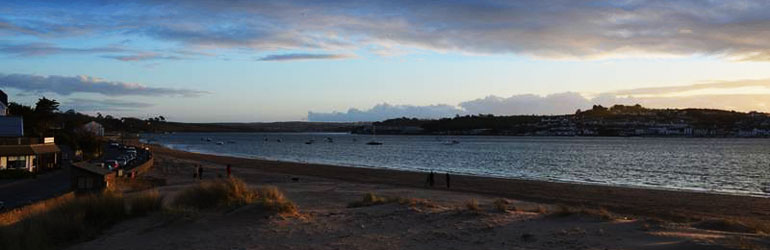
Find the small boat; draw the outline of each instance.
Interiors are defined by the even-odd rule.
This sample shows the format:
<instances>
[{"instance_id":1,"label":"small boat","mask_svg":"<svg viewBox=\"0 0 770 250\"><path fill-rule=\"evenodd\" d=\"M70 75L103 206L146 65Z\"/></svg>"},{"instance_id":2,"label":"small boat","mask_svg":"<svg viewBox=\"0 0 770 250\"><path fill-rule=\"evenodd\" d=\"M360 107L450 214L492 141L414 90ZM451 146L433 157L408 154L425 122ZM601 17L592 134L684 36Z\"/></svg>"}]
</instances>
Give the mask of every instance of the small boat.
<instances>
[{"instance_id":1,"label":"small boat","mask_svg":"<svg viewBox=\"0 0 770 250\"><path fill-rule=\"evenodd\" d=\"M314 140L308 140L310 141L306 141L305 144L309 144L307 145L312 144L314 143Z\"/></svg>"},{"instance_id":2,"label":"small boat","mask_svg":"<svg viewBox=\"0 0 770 250\"><path fill-rule=\"evenodd\" d=\"M325 141L329 143L333 143L333 139L331 137L327 137L326 136Z\"/></svg>"},{"instance_id":3,"label":"small boat","mask_svg":"<svg viewBox=\"0 0 770 250\"><path fill-rule=\"evenodd\" d=\"M215 143L218 145L224 145L225 143L221 141Z\"/></svg>"},{"instance_id":4,"label":"small boat","mask_svg":"<svg viewBox=\"0 0 770 250\"><path fill-rule=\"evenodd\" d=\"M282 140L281 139L277 139L276 142L282 142Z\"/></svg>"},{"instance_id":5,"label":"small boat","mask_svg":"<svg viewBox=\"0 0 770 250\"><path fill-rule=\"evenodd\" d=\"M374 125L372 123L372 140L366 143L366 145L381 145L384 143L376 141L376 129Z\"/></svg>"},{"instance_id":6,"label":"small boat","mask_svg":"<svg viewBox=\"0 0 770 250\"><path fill-rule=\"evenodd\" d=\"M211 138L207 138L205 139L207 142L211 142L213 140Z\"/></svg>"}]
</instances>

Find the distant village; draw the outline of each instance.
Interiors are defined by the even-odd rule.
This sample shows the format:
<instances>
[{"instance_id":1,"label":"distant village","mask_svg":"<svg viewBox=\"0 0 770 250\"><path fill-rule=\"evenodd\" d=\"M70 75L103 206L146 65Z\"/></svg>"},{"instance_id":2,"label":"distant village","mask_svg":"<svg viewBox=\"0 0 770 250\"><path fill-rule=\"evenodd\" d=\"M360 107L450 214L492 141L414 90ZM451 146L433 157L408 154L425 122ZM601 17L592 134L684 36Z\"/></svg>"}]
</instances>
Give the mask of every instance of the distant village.
<instances>
[{"instance_id":1,"label":"distant village","mask_svg":"<svg viewBox=\"0 0 770 250\"><path fill-rule=\"evenodd\" d=\"M643 136L666 137L770 137L770 114L755 112L742 112L708 109L651 109L636 105L617 105L610 107L596 105L590 110L577 110L574 114L546 116L538 115L501 116L487 115L471 115L433 120L410 118L400 118L387 120L355 128L352 133L369 134L418 134L441 135L501 135L524 136Z\"/></svg>"},{"instance_id":2,"label":"distant village","mask_svg":"<svg viewBox=\"0 0 770 250\"><path fill-rule=\"evenodd\" d=\"M123 139L127 137L136 137L139 132L148 131L154 122L162 122L166 118L156 117L144 120L133 118L116 118L99 114L95 117L70 110L63 112L59 111L59 103L55 100L43 97L33 106L26 106L18 103L10 102L6 93L0 90L0 179L11 178L19 175L18 171L36 173L59 169L70 166L73 162L92 161L103 158L104 150L104 143Z\"/></svg>"}]
</instances>

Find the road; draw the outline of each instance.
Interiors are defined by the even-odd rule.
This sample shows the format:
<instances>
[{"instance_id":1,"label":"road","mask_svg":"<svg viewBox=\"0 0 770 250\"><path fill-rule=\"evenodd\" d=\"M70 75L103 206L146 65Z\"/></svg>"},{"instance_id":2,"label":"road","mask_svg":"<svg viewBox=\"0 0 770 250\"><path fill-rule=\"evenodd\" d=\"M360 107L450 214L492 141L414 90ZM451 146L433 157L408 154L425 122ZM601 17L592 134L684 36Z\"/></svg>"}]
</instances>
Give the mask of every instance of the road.
<instances>
[{"instance_id":1,"label":"road","mask_svg":"<svg viewBox=\"0 0 770 250\"><path fill-rule=\"evenodd\" d=\"M6 208L12 208L24 205L28 203L57 196L70 190L71 185L70 170L68 166L64 168L40 175L36 178L16 181L0 185L0 201L5 203Z\"/></svg>"},{"instance_id":2,"label":"road","mask_svg":"<svg viewBox=\"0 0 770 250\"><path fill-rule=\"evenodd\" d=\"M39 175L35 178L8 182L0 182L0 201L4 202L6 209L13 208L37 201L57 196L69 191L71 187L71 182L70 167L62 167L62 169L56 170ZM123 154L123 150L116 147L111 147L107 145L105 148L104 159L113 159ZM146 151L139 150L140 153L135 161L131 162L125 169L129 170L146 161L149 155Z\"/></svg>"}]
</instances>

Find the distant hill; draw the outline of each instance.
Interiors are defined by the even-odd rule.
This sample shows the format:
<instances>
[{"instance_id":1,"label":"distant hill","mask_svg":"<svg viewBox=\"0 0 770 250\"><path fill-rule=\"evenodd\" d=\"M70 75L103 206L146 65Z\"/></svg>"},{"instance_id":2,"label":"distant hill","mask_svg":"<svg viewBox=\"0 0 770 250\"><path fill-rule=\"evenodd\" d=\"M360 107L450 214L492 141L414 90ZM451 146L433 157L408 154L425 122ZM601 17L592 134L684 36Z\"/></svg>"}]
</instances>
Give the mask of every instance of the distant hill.
<instances>
[{"instance_id":1,"label":"distant hill","mask_svg":"<svg viewBox=\"0 0 770 250\"><path fill-rule=\"evenodd\" d=\"M303 122L298 121L296 122L280 122L258 123L191 123L169 122L164 122L153 124L152 129L156 132L350 132L356 127L368 125L370 123L360 123L362 122L351 123Z\"/></svg>"},{"instance_id":2,"label":"distant hill","mask_svg":"<svg viewBox=\"0 0 770 250\"><path fill-rule=\"evenodd\" d=\"M553 136L686 136L709 137L770 137L770 114L755 112L742 112L708 109L652 109L639 106L615 105L611 107L596 105L592 109L583 111L577 110L574 114L558 115L530 115L498 116L487 114L456 116L452 118L432 119L398 118L373 123L374 127L365 125L357 127L352 133L371 133L375 131L379 134L419 134L486 135L530 135Z\"/></svg>"}]
</instances>

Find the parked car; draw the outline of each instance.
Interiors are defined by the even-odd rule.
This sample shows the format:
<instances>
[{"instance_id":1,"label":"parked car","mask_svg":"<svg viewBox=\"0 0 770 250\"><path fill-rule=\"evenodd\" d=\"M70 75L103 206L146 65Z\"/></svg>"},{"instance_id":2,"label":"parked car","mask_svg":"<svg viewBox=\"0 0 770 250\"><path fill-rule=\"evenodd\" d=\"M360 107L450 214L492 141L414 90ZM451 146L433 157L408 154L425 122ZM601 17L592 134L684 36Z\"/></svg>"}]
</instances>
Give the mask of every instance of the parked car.
<instances>
[{"instance_id":1,"label":"parked car","mask_svg":"<svg viewBox=\"0 0 770 250\"><path fill-rule=\"evenodd\" d=\"M107 168L111 170L113 170L119 168L120 166L118 162L119 161L113 160L106 160L104 163Z\"/></svg>"},{"instance_id":2,"label":"parked car","mask_svg":"<svg viewBox=\"0 0 770 250\"><path fill-rule=\"evenodd\" d=\"M115 159L118 163L120 168L121 167L125 167L128 163L128 159L124 157L123 158L122 156L117 158Z\"/></svg>"},{"instance_id":3,"label":"parked car","mask_svg":"<svg viewBox=\"0 0 770 250\"><path fill-rule=\"evenodd\" d=\"M118 148L119 146L120 148L120 144L115 142L111 142L109 145L112 147Z\"/></svg>"}]
</instances>

